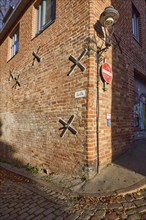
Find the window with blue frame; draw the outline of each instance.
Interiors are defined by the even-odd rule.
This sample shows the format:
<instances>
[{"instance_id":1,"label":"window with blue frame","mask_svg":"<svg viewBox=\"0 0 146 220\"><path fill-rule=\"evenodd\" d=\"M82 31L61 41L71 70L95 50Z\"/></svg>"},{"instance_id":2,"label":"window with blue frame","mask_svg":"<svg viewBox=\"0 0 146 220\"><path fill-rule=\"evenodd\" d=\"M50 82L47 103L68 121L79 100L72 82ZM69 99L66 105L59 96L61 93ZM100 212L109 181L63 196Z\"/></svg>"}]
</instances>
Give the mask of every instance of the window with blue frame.
<instances>
[{"instance_id":1,"label":"window with blue frame","mask_svg":"<svg viewBox=\"0 0 146 220\"><path fill-rule=\"evenodd\" d=\"M10 45L11 43L10 50L10 58L11 58L16 55L17 52L18 54L19 46L19 29L18 27L14 33L13 31L13 33L10 37L11 41Z\"/></svg>"},{"instance_id":2,"label":"window with blue frame","mask_svg":"<svg viewBox=\"0 0 146 220\"><path fill-rule=\"evenodd\" d=\"M56 4L56 0L41 0L43 1L39 1L39 3L36 7L36 13L37 11L36 16L37 20L36 25L36 34L37 34L42 31L47 27L55 20Z\"/></svg>"},{"instance_id":3,"label":"window with blue frame","mask_svg":"<svg viewBox=\"0 0 146 220\"><path fill-rule=\"evenodd\" d=\"M133 5L132 10L132 22L133 36L139 43L140 40L140 17L139 13L135 7Z\"/></svg>"}]
</instances>

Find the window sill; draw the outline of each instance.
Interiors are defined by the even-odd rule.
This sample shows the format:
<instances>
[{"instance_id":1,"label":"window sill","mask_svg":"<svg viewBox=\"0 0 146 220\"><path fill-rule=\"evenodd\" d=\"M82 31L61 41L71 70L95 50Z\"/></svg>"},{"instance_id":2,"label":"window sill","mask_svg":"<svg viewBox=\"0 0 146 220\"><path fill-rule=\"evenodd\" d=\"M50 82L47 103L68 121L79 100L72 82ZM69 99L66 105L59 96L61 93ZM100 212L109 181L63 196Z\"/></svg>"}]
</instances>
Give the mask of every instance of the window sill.
<instances>
[{"instance_id":1,"label":"window sill","mask_svg":"<svg viewBox=\"0 0 146 220\"><path fill-rule=\"evenodd\" d=\"M54 20L56 19L52 20L45 25L44 26L42 29L43 30L41 30L35 34L35 35L31 40L35 39L37 37L45 30L52 24L56 21Z\"/></svg>"},{"instance_id":2,"label":"window sill","mask_svg":"<svg viewBox=\"0 0 146 220\"><path fill-rule=\"evenodd\" d=\"M134 41L138 43L137 44L141 47L142 47L142 45L139 40L138 41L134 35L133 37Z\"/></svg>"},{"instance_id":3,"label":"window sill","mask_svg":"<svg viewBox=\"0 0 146 220\"><path fill-rule=\"evenodd\" d=\"M19 53L17 51L16 54L12 57L7 60L7 63L11 61L14 57L17 57L15 56Z\"/></svg>"}]
</instances>

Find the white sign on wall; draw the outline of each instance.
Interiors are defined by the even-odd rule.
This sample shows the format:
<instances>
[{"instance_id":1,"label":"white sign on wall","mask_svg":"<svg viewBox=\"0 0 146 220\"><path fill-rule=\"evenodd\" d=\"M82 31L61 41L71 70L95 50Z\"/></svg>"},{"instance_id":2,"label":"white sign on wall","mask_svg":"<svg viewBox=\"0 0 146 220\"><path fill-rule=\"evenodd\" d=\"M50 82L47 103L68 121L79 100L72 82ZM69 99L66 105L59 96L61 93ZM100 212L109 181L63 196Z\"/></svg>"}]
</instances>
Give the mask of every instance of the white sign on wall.
<instances>
[{"instance_id":1,"label":"white sign on wall","mask_svg":"<svg viewBox=\"0 0 146 220\"><path fill-rule=\"evenodd\" d=\"M83 90L75 92L75 98L79 98L86 97L86 90Z\"/></svg>"}]
</instances>

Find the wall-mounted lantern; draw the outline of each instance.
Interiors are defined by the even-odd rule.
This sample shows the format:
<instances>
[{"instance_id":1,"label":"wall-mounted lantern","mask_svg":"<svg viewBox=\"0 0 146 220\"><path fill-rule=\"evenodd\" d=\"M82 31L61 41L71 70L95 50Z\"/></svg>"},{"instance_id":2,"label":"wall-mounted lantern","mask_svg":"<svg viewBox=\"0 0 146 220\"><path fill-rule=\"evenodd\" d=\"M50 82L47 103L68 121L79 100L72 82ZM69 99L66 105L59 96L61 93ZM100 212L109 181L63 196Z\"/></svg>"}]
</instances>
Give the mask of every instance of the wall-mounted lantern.
<instances>
[{"instance_id":1,"label":"wall-mounted lantern","mask_svg":"<svg viewBox=\"0 0 146 220\"><path fill-rule=\"evenodd\" d=\"M111 38L114 32L114 26L118 20L119 18L119 13L113 6L110 6L106 7L104 11L101 13L99 21L100 21L101 26L105 27L104 28L105 34L105 48L99 49L101 50L97 52L105 51L109 46L110 48L112 41L111 43Z\"/></svg>"}]
</instances>

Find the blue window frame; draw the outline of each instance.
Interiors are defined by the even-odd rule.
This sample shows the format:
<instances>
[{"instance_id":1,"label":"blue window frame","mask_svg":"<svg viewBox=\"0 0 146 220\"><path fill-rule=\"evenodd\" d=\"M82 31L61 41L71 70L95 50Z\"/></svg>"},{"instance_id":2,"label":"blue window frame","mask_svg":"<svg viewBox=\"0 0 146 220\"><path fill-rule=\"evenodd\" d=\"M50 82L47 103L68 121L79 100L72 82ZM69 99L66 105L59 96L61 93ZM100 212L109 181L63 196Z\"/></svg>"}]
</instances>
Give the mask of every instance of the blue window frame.
<instances>
[{"instance_id":1,"label":"blue window frame","mask_svg":"<svg viewBox=\"0 0 146 220\"><path fill-rule=\"evenodd\" d=\"M132 11L132 22L133 36L139 43L140 40L140 16L136 8L133 6Z\"/></svg>"},{"instance_id":2,"label":"blue window frame","mask_svg":"<svg viewBox=\"0 0 146 220\"><path fill-rule=\"evenodd\" d=\"M48 26L55 20L56 4L56 0L42 0L38 6L36 7L37 13L36 31L36 34L40 32L46 28Z\"/></svg>"}]
</instances>

